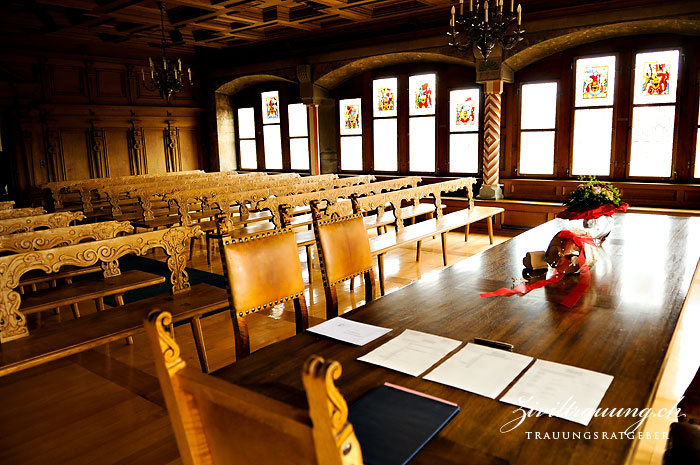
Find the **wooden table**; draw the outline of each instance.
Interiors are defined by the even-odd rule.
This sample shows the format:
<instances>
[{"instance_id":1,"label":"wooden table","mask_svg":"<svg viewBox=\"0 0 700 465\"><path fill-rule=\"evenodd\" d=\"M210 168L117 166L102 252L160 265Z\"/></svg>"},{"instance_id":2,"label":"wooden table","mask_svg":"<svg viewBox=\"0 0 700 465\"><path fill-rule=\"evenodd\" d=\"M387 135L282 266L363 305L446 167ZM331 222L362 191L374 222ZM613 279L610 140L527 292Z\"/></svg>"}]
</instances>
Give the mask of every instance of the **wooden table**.
<instances>
[{"instance_id":1,"label":"wooden table","mask_svg":"<svg viewBox=\"0 0 700 465\"><path fill-rule=\"evenodd\" d=\"M563 220L554 220L527 232L344 315L348 318L394 329L391 333L363 347L350 346L305 333L259 350L246 359L217 371L215 375L294 405L307 406L300 375L303 363L312 353L340 361L344 371L337 385L349 403L383 382L392 382L458 403L462 411L419 454L411 464L473 464L477 463L546 464L621 464L630 458L635 442L630 438L619 439L619 434L640 418L594 418L587 427L554 417L527 418L516 430L501 434L500 427L519 415L513 413L516 407L470 393L360 362L355 360L408 328L465 341L478 337L512 343L518 353L613 375L614 379L600 406L604 408L643 408L650 405L676 324L700 257L700 219L636 214L617 214L613 233L609 236L592 271L591 286L572 310L558 304L579 279L569 276L561 282L522 296L480 298L478 293L512 285L512 277L521 277L523 257L527 251L544 250L555 233L565 225ZM535 440L535 433L580 432L582 440ZM601 440L602 433L618 433L618 440ZM598 439L583 439L583 432L600 435Z\"/></svg>"}]
</instances>

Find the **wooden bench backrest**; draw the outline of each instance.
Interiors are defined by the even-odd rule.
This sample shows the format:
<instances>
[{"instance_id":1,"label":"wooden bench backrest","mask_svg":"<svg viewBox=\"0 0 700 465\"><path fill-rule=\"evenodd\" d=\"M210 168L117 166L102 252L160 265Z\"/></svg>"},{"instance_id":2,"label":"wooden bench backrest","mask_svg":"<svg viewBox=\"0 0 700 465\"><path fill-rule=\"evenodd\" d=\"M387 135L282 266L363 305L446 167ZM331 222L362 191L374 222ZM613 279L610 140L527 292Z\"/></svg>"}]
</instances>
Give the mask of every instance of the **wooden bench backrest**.
<instances>
[{"instance_id":1,"label":"wooden bench backrest","mask_svg":"<svg viewBox=\"0 0 700 465\"><path fill-rule=\"evenodd\" d=\"M133 228L129 222L108 221L104 222L85 224L68 227L14 234L0 237L0 252L7 252L22 253L34 250L43 250L61 246L77 244L89 240L102 240L116 237L120 233L133 233Z\"/></svg>"},{"instance_id":2,"label":"wooden bench backrest","mask_svg":"<svg viewBox=\"0 0 700 465\"><path fill-rule=\"evenodd\" d=\"M0 235L4 235L22 232L33 231L39 228L49 228L47 229L67 227L74 221L81 221L86 217L82 212L60 212L33 216L0 220Z\"/></svg>"},{"instance_id":3,"label":"wooden bench backrest","mask_svg":"<svg viewBox=\"0 0 700 465\"><path fill-rule=\"evenodd\" d=\"M14 208L15 201L0 201L0 210L10 210Z\"/></svg>"},{"instance_id":4,"label":"wooden bench backrest","mask_svg":"<svg viewBox=\"0 0 700 465\"><path fill-rule=\"evenodd\" d=\"M452 192L462 189L466 189L470 210L474 205L472 186L477 181L473 178L460 178L418 187L352 199L352 209L354 213L376 211L381 214L389 204L393 209L396 220L397 232L401 231L404 226L401 210L403 201L408 201L415 205L419 203L421 199L428 198L432 199L435 208L434 215L438 220L442 217L442 192ZM325 214L331 216L344 216L349 213L346 205L336 204L326 208Z\"/></svg>"},{"instance_id":5,"label":"wooden bench backrest","mask_svg":"<svg viewBox=\"0 0 700 465\"><path fill-rule=\"evenodd\" d=\"M386 191L391 191L401 189L407 187L416 186L422 179L417 176L411 176L386 181L376 182L336 189L286 196L281 196L267 199L258 204L258 208L263 209L269 209L272 214L275 227L283 227L289 224L291 217L287 217L283 218L280 213L280 209L284 212L289 212L293 207L310 206L312 202L326 202L329 204L335 204L341 199L349 199L353 196L363 196L377 194ZM351 213L351 209L347 209L347 214Z\"/></svg>"},{"instance_id":6,"label":"wooden bench backrest","mask_svg":"<svg viewBox=\"0 0 700 465\"><path fill-rule=\"evenodd\" d=\"M339 362L326 363L321 357L312 357L304 366L302 377L309 405L308 412L190 368L181 358L179 348L166 329L172 321L171 314L154 311L144 321L154 356L157 374L164 396L182 460L185 465L222 464L234 465L265 464L308 465L362 465L361 447L348 420L348 406L334 383L342 371Z\"/></svg>"},{"instance_id":7,"label":"wooden bench backrest","mask_svg":"<svg viewBox=\"0 0 700 465\"><path fill-rule=\"evenodd\" d=\"M25 316L20 312L20 294L14 290L18 286L21 276L30 270L41 270L47 273L56 272L66 265L85 267L100 263L106 277L119 275L118 259L127 254L141 255L155 248L162 248L168 256L167 265L171 272L170 280L173 294L189 290L188 276L185 271L186 263L186 254L191 238L201 235L201 229L198 225L191 227L178 227L118 237L111 239L83 243L46 250L35 251L0 257L0 343L28 335Z\"/></svg>"},{"instance_id":8,"label":"wooden bench backrest","mask_svg":"<svg viewBox=\"0 0 700 465\"><path fill-rule=\"evenodd\" d=\"M50 182L42 185L42 189L49 189L54 201L54 207L57 209L64 208L64 195L67 191L74 190L83 183L90 183L96 181L96 179L85 179L81 180ZM102 178L105 179L110 179L116 182L126 182L137 181L141 179L147 179L165 177L172 177L185 176L197 173L203 173L203 170L193 170L191 171L185 171L165 173L125 176L110 178Z\"/></svg>"},{"instance_id":9,"label":"wooden bench backrest","mask_svg":"<svg viewBox=\"0 0 700 465\"><path fill-rule=\"evenodd\" d=\"M4 210L0 210L0 219L18 218L46 214L46 210L40 206L35 208L24 208Z\"/></svg>"},{"instance_id":10,"label":"wooden bench backrest","mask_svg":"<svg viewBox=\"0 0 700 465\"><path fill-rule=\"evenodd\" d=\"M205 208L215 208L219 214L224 214L224 225L228 230L232 227L230 215L236 210L240 211L242 221L246 219L251 209L266 209L260 206L266 199L310 192L325 191L369 183L375 178L371 175L360 176L326 180L322 179L313 181L302 178L297 182L282 183L259 189L234 191L213 189L214 190L187 191L171 196L171 201L178 206L181 221L189 221L189 217L180 206L198 202Z\"/></svg>"},{"instance_id":11,"label":"wooden bench backrest","mask_svg":"<svg viewBox=\"0 0 700 465\"><path fill-rule=\"evenodd\" d=\"M83 211L87 213L93 210L92 203L96 201L106 201L118 203L120 197L126 197L129 192L141 188L147 188L151 186L161 189L178 188L184 185L217 182L226 183L228 179L240 181L248 179L251 183L256 178L266 177L264 173L253 173L239 176L236 172L216 172L214 173L200 173L174 177L148 179L129 183L115 182L109 179L98 179L91 183L85 183L74 188L79 192ZM116 205L112 204L113 210ZM115 216L122 214L118 212Z\"/></svg>"},{"instance_id":12,"label":"wooden bench backrest","mask_svg":"<svg viewBox=\"0 0 700 465\"><path fill-rule=\"evenodd\" d=\"M167 189L154 188L148 189L138 189L128 194L137 198L143 212L143 219L147 221L155 218L157 212L154 207L160 199L168 198L168 203L177 209L181 214L185 210L189 210L187 203L202 203L198 199L188 194L211 190L215 191L236 192L246 191L259 188L259 186L295 184L299 182L304 183L297 173L285 173L277 175L273 175L255 179L229 179L225 182L218 183L202 182L195 185L182 185ZM178 200L174 200L175 196ZM178 199L186 199L181 201Z\"/></svg>"}]
</instances>

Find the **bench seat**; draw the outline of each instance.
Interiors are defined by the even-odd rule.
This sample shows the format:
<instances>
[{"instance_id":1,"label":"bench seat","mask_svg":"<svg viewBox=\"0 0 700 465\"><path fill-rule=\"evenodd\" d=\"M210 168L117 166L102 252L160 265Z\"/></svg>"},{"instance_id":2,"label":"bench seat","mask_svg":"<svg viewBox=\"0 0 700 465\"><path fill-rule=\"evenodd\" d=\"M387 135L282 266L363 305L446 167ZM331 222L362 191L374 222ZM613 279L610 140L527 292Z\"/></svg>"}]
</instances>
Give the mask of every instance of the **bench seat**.
<instances>
[{"instance_id":1,"label":"bench seat","mask_svg":"<svg viewBox=\"0 0 700 465\"><path fill-rule=\"evenodd\" d=\"M0 355L0 376L5 375L68 356L134 335L143 331L143 318L150 311L156 308L172 313L174 322L189 320L198 316L228 307L228 298L226 290L204 283L191 286L190 291L172 295L168 294L160 295L83 316L77 319L34 330L29 336L2 344Z\"/></svg>"},{"instance_id":2,"label":"bench seat","mask_svg":"<svg viewBox=\"0 0 700 465\"><path fill-rule=\"evenodd\" d=\"M370 251L373 256L377 256L379 269L380 291L384 296L384 280L383 255L392 250L407 244L417 243L419 247L417 251L417 260L420 253L420 241L437 234L441 235L442 242L443 264L447 266L446 245L446 233L460 227L465 227L465 242L468 238L468 226L476 221L487 220L490 241L493 245L493 226L492 217L505 211L499 207L475 207L471 209L460 210L443 215L440 220L433 218L411 225L405 226L403 230L397 234L393 231L370 238Z\"/></svg>"},{"instance_id":3,"label":"bench seat","mask_svg":"<svg viewBox=\"0 0 700 465\"><path fill-rule=\"evenodd\" d=\"M165 277L158 275L138 270L123 271L119 276L81 281L55 288L43 289L24 296L21 301L20 311L25 314L30 314L63 306L113 295L122 295L128 291L165 282Z\"/></svg>"}]
</instances>

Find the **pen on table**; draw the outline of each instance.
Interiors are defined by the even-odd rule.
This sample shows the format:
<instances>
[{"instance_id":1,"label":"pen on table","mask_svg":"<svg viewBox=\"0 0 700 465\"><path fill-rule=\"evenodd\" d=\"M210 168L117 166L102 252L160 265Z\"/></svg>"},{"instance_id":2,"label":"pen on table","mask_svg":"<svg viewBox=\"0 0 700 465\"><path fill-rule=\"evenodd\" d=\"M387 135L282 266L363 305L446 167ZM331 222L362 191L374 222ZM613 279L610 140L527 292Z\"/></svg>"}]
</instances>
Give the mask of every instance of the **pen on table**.
<instances>
[{"instance_id":1,"label":"pen on table","mask_svg":"<svg viewBox=\"0 0 700 465\"><path fill-rule=\"evenodd\" d=\"M513 351L514 347L513 345L508 343L480 338L474 338L473 341L476 344L509 351Z\"/></svg>"}]
</instances>

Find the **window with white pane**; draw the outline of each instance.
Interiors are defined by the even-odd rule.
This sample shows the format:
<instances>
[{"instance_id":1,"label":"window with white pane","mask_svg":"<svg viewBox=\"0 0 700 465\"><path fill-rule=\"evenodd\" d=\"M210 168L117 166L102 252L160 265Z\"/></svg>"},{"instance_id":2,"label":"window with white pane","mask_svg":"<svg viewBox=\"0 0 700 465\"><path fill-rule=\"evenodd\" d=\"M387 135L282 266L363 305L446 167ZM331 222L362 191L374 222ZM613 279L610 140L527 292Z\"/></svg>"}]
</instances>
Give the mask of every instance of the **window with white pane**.
<instances>
[{"instance_id":1,"label":"window with white pane","mask_svg":"<svg viewBox=\"0 0 700 465\"><path fill-rule=\"evenodd\" d=\"M478 149L479 145L479 137L480 93L479 89L459 89L450 91L449 101L450 109L449 162L449 171L455 173L478 173L480 165Z\"/></svg>"},{"instance_id":2,"label":"window with white pane","mask_svg":"<svg viewBox=\"0 0 700 465\"><path fill-rule=\"evenodd\" d=\"M309 152L308 118L306 105L299 103L288 105L289 140L290 150L290 166L292 170L308 170L310 161Z\"/></svg>"},{"instance_id":3,"label":"window with white pane","mask_svg":"<svg viewBox=\"0 0 700 465\"><path fill-rule=\"evenodd\" d=\"M283 168L282 156L281 133L281 124L279 95L278 91L262 92L261 95L263 132L263 143L264 149L265 169L269 169L274 170Z\"/></svg>"},{"instance_id":4,"label":"window with white pane","mask_svg":"<svg viewBox=\"0 0 700 465\"><path fill-rule=\"evenodd\" d=\"M604 57L582 58L576 60L575 74L575 108L574 112L573 149L571 175L583 175L610 176L612 145L613 110L615 83L615 72L616 56L605 56Z\"/></svg>"},{"instance_id":5,"label":"window with white pane","mask_svg":"<svg viewBox=\"0 0 700 465\"><path fill-rule=\"evenodd\" d=\"M558 86L555 82L525 84L521 85L521 117L519 174L548 175L554 174L554 151L555 145L556 123L557 90Z\"/></svg>"},{"instance_id":6,"label":"window with white pane","mask_svg":"<svg viewBox=\"0 0 700 465\"><path fill-rule=\"evenodd\" d=\"M373 123L374 171L398 171L398 146L397 141L398 137L397 114L397 78L385 78L373 80Z\"/></svg>"},{"instance_id":7,"label":"window with white pane","mask_svg":"<svg viewBox=\"0 0 700 465\"><path fill-rule=\"evenodd\" d=\"M255 125L254 108L239 108L237 112L239 147L239 159L240 163L239 167L242 169L257 169L257 152L255 134Z\"/></svg>"},{"instance_id":8,"label":"window with white pane","mask_svg":"<svg viewBox=\"0 0 700 465\"><path fill-rule=\"evenodd\" d=\"M339 101L340 121L340 169L347 171L360 171L363 169L362 144L361 98L353 99L342 99Z\"/></svg>"},{"instance_id":9,"label":"window with white pane","mask_svg":"<svg viewBox=\"0 0 700 465\"><path fill-rule=\"evenodd\" d=\"M435 73L409 76L409 170L415 172L434 172L436 165L436 124L435 111L437 98L435 85L436 79Z\"/></svg>"},{"instance_id":10,"label":"window with white pane","mask_svg":"<svg viewBox=\"0 0 700 465\"><path fill-rule=\"evenodd\" d=\"M655 52L637 53L635 61L635 69L632 117L632 131L629 170L629 176L652 177L671 177L675 123L677 86L679 66L679 49Z\"/></svg>"}]
</instances>

